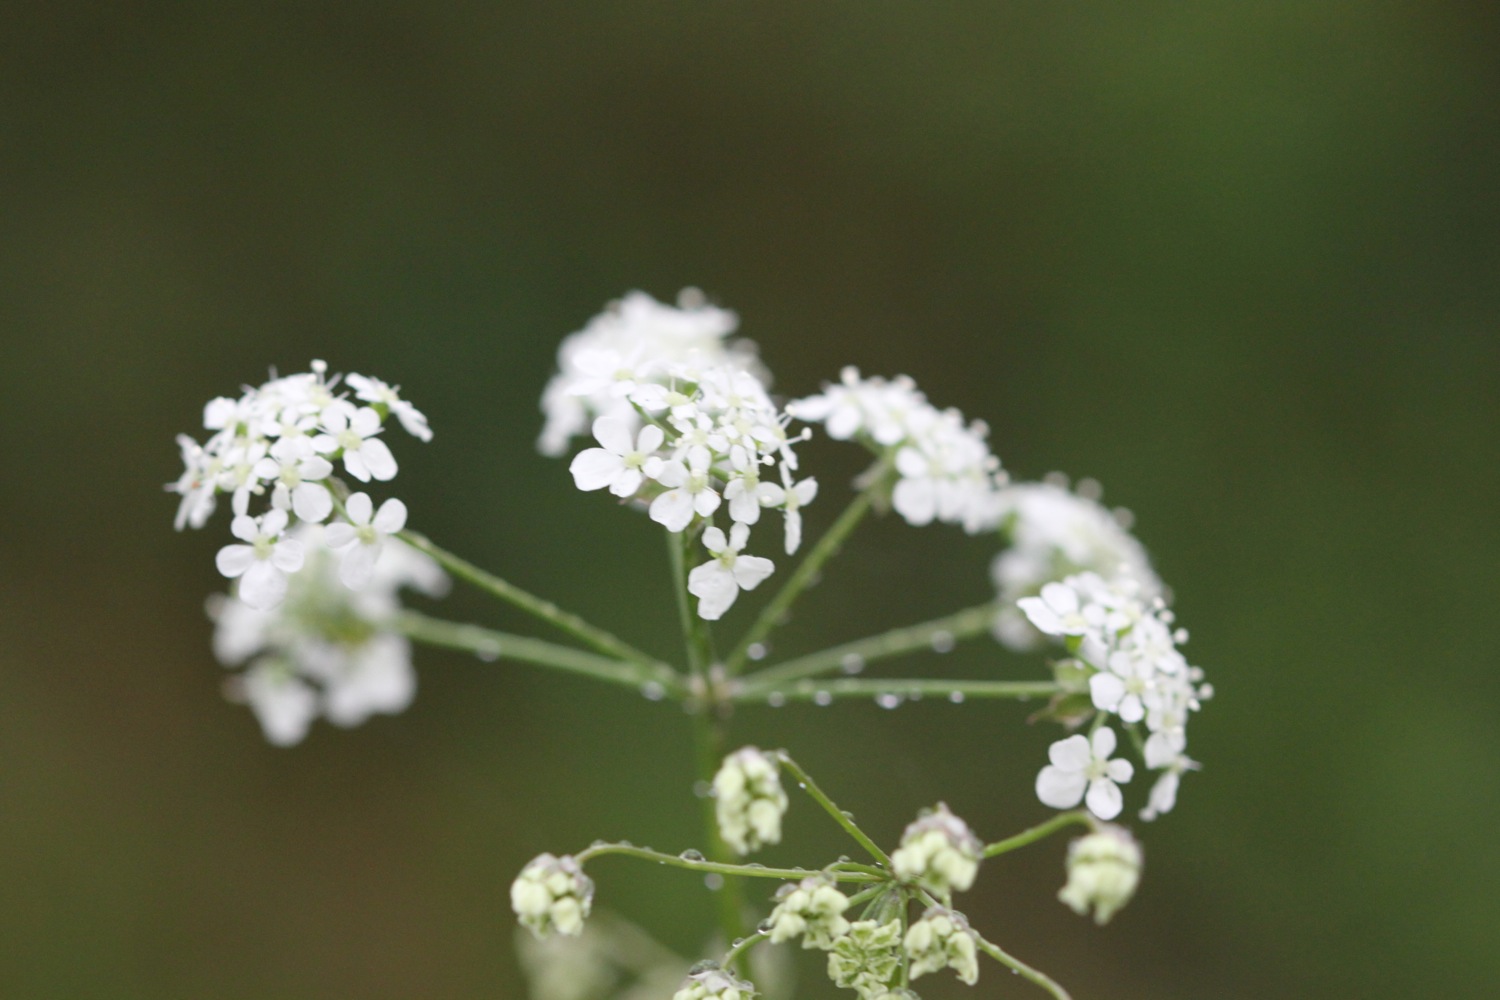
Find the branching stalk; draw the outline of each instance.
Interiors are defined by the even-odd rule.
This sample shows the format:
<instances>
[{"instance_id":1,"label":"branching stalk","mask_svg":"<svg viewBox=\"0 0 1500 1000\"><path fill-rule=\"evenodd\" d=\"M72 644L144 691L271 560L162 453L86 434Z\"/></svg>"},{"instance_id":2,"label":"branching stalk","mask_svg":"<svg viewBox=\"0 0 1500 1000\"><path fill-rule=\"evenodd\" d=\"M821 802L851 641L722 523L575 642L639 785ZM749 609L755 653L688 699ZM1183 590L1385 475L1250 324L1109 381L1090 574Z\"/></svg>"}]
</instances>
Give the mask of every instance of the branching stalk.
<instances>
[{"instance_id":1,"label":"branching stalk","mask_svg":"<svg viewBox=\"0 0 1500 1000\"><path fill-rule=\"evenodd\" d=\"M792 773L803 790L812 798L881 865L889 870L891 863L889 856L866 834L855 824L850 814L840 809L817 785L802 767L785 750L779 750L775 755L782 766Z\"/></svg>"}]
</instances>

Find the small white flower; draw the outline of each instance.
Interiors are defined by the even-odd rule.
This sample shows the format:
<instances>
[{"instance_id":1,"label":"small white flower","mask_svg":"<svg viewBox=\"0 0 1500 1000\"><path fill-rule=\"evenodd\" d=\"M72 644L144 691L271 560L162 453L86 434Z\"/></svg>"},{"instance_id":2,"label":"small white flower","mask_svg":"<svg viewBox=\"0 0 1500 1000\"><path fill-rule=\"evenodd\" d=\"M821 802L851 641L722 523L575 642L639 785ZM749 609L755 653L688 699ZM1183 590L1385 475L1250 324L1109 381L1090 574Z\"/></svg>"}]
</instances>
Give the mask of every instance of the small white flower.
<instances>
[{"instance_id":1,"label":"small white flower","mask_svg":"<svg viewBox=\"0 0 1500 1000\"><path fill-rule=\"evenodd\" d=\"M397 472L397 464L388 447L376 437L382 431L380 414L370 407L353 408L343 403L324 410L322 421L325 432L312 439L315 449L322 454L331 455L341 452L345 469L352 476L363 483L371 480L388 481L394 478Z\"/></svg>"},{"instance_id":2,"label":"small white flower","mask_svg":"<svg viewBox=\"0 0 1500 1000\"><path fill-rule=\"evenodd\" d=\"M334 522L325 529L325 541L329 548L343 555L339 578L351 589L360 590L370 581L386 538L404 528L407 517L407 507L397 498L388 498L372 516L373 505L369 496L362 492L351 495L345 505L348 522Z\"/></svg>"},{"instance_id":3,"label":"small white flower","mask_svg":"<svg viewBox=\"0 0 1500 1000\"><path fill-rule=\"evenodd\" d=\"M848 931L850 924L842 915L850 904L849 898L839 890L826 875L814 875L797 882L783 885L776 895L777 904L763 926L774 945L802 936L804 949L830 950L837 939Z\"/></svg>"},{"instance_id":4,"label":"small white flower","mask_svg":"<svg viewBox=\"0 0 1500 1000\"><path fill-rule=\"evenodd\" d=\"M301 521L320 524L332 513L333 498L321 481L332 475L333 467L328 460L316 454L309 439L305 437L280 438L271 448L269 456L260 460L254 469L259 478L274 483L271 500L273 508L284 510L291 509Z\"/></svg>"},{"instance_id":5,"label":"small white flower","mask_svg":"<svg viewBox=\"0 0 1500 1000\"><path fill-rule=\"evenodd\" d=\"M723 841L742 856L768 844L779 843L781 836L781 819L788 806L788 801L779 779L779 768L773 759L753 746L747 746L726 757L713 782L717 821Z\"/></svg>"},{"instance_id":6,"label":"small white flower","mask_svg":"<svg viewBox=\"0 0 1500 1000\"><path fill-rule=\"evenodd\" d=\"M1197 769L1201 766L1195 761L1180 753L1164 765L1165 769L1153 786L1148 796L1148 805L1139 813L1142 819L1149 822L1174 809L1179 788L1181 775L1184 771Z\"/></svg>"},{"instance_id":7,"label":"small white flower","mask_svg":"<svg viewBox=\"0 0 1500 1000\"><path fill-rule=\"evenodd\" d=\"M1036 783L1037 796L1045 805L1060 809L1072 808L1085 799L1089 810L1100 819L1109 820L1118 815L1124 805L1118 783L1127 783L1135 771L1129 760L1109 758L1116 748L1117 738L1112 728L1104 727L1095 731L1091 740L1080 734L1053 743L1049 749L1051 764L1040 770Z\"/></svg>"},{"instance_id":8,"label":"small white flower","mask_svg":"<svg viewBox=\"0 0 1500 1000\"><path fill-rule=\"evenodd\" d=\"M951 813L945 804L939 803L935 809L925 813L907 827L903 834L901 845L891 856L894 873L900 878L913 881L946 899L953 890L966 891L973 885L981 857L982 845L963 820Z\"/></svg>"},{"instance_id":9,"label":"small white flower","mask_svg":"<svg viewBox=\"0 0 1500 1000\"><path fill-rule=\"evenodd\" d=\"M785 553L793 556L800 546L802 534L802 517L800 508L812 502L816 497L818 485L815 479L809 478L793 484L790 471L784 464L781 468L783 487L770 486L770 492L764 502L769 507L779 507L783 510L785 519Z\"/></svg>"},{"instance_id":10,"label":"small white flower","mask_svg":"<svg viewBox=\"0 0 1500 1000\"><path fill-rule=\"evenodd\" d=\"M921 918L909 926L902 945L911 962L910 977L914 979L930 972L937 972L946 967L953 968L959 979L967 985L975 985L979 974L976 940L964 917L959 913L940 907L932 907Z\"/></svg>"},{"instance_id":11,"label":"small white flower","mask_svg":"<svg viewBox=\"0 0 1500 1000\"><path fill-rule=\"evenodd\" d=\"M302 741L311 722L318 714L316 692L297 676L288 663L269 656L256 662L241 677L240 692L253 711L268 741L277 746L289 746Z\"/></svg>"},{"instance_id":12,"label":"small white flower","mask_svg":"<svg viewBox=\"0 0 1500 1000\"><path fill-rule=\"evenodd\" d=\"M559 858L545 852L528 864L512 884L510 892L513 909L522 925L528 927L539 939L554 931L569 936L579 936L591 908L594 887L574 858L567 855Z\"/></svg>"},{"instance_id":13,"label":"small white flower","mask_svg":"<svg viewBox=\"0 0 1500 1000\"><path fill-rule=\"evenodd\" d=\"M1035 626L1045 634L1057 636L1081 636L1099 624L1101 616L1095 606L1081 601L1078 591L1066 583L1048 583L1042 589L1039 597L1023 598L1016 603Z\"/></svg>"},{"instance_id":14,"label":"small white flower","mask_svg":"<svg viewBox=\"0 0 1500 1000\"><path fill-rule=\"evenodd\" d=\"M1071 842L1067 858L1068 881L1057 897L1081 916L1093 908L1096 924L1103 925L1131 899L1139 882L1142 865L1142 852L1134 838L1123 828L1107 824L1096 832Z\"/></svg>"},{"instance_id":15,"label":"small white flower","mask_svg":"<svg viewBox=\"0 0 1500 1000\"><path fill-rule=\"evenodd\" d=\"M664 432L656 425L645 425L632 443L630 425L621 418L605 416L594 421L593 433L603 447L586 449L574 457L569 469L579 490L590 491L608 487L613 496L633 497L645 479L644 469L664 441Z\"/></svg>"},{"instance_id":16,"label":"small white flower","mask_svg":"<svg viewBox=\"0 0 1500 1000\"><path fill-rule=\"evenodd\" d=\"M720 505L720 496L712 487L708 452L691 451L686 462L678 458L665 462L652 470L652 478L670 489L654 499L649 508L649 516L675 534L685 530L696 514L705 517L712 515Z\"/></svg>"},{"instance_id":17,"label":"small white flower","mask_svg":"<svg viewBox=\"0 0 1500 1000\"><path fill-rule=\"evenodd\" d=\"M394 387L376 378L351 373L345 378L346 383L355 390L357 398L386 407L389 412L397 417L406 432L424 442L431 441L432 435L426 416L415 408L412 404L399 396L399 387Z\"/></svg>"},{"instance_id":18,"label":"small white flower","mask_svg":"<svg viewBox=\"0 0 1500 1000\"><path fill-rule=\"evenodd\" d=\"M741 523L735 523L727 540L722 530L715 526L705 530L703 537L704 545L715 559L696 567L689 574L688 591L700 599L698 614L706 620L718 620L735 602L740 590L752 590L775 571L773 562L763 557L739 555L748 540L749 527Z\"/></svg>"},{"instance_id":19,"label":"small white flower","mask_svg":"<svg viewBox=\"0 0 1500 1000\"><path fill-rule=\"evenodd\" d=\"M284 511L274 509L258 519L243 515L235 518L231 525L231 534L248 544L225 546L219 550L216 559L217 568L226 578L240 578L239 599L253 609L269 609L280 603L287 590L287 575L301 569L304 559L304 548L299 540L281 538L289 518Z\"/></svg>"}]
</instances>

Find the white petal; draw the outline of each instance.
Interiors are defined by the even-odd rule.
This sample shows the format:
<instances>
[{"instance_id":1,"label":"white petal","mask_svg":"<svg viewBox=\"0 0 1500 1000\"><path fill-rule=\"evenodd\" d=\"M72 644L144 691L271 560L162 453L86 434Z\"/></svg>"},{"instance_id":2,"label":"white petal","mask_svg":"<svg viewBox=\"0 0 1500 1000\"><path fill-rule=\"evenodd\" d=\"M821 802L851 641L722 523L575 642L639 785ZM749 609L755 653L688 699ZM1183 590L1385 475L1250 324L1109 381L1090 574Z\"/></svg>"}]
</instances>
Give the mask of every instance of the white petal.
<instances>
[{"instance_id":1,"label":"white petal","mask_svg":"<svg viewBox=\"0 0 1500 1000\"><path fill-rule=\"evenodd\" d=\"M301 741L316 712L316 697L308 686L293 678L274 676L271 672L252 669L244 675L246 695L268 741L277 746L289 746Z\"/></svg>"},{"instance_id":2,"label":"white petal","mask_svg":"<svg viewBox=\"0 0 1500 1000\"><path fill-rule=\"evenodd\" d=\"M231 578L242 576L255 561L255 550L249 545L229 545L220 549L216 556L216 565L220 573L226 577Z\"/></svg>"},{"instance_id":3,"label":"white petal","mask_svg":"<svg viewBox=\"0 0 1500 1000\"><path fill-rule=\"evenodd\" d=\"M569 467L578 489L585 491L597 490L610 485L623 468L623 462L620 456L602 448L591 448L583 451L576 455Z\"/></svg>"},{"instance_id":4,"label":"white petal","mask_svg":"<svg viewBox=\"0 0 1500 1000\"><path fill-rule=\"evenodd\" d=\"M1122 784L1127 783L1132 779L1134 771L1133 764L1124 758L1112 760L1108 763L1106 770L1107 777L1111 780Z\"/></svg>"},{"instance_id":5,"label":"white petal","mask_svg":"<svg viewBox=\"0 0 1500 1000\"><path fill-rule=\"evenodd\" d=\"M405 503L396 498L390 498L384 502L374 518L373 525L379 533L388 535L401 531L404 527L407 520L408 512Z\"/></svg>"},{"instance_id":6,"label":"white petal","mask_svg":"<svg viewBox=\"0 0 1500 1000\"><path fill-rule=\"evenodd\" d=\"M651 453L660 448L664 440L664 433L661 428L653 424L649 424L642 428L637 438L636 449L643 453Z\"/></svg>"},{"instance_id":7,"label":"white petal","mask_svg":"<svg viewBox=\"0 0 1500 1000\"><path fill-rule=\"evenodd\" d=\"M1107 760L1115 751L1117 744L1117 737L1114 731L1106 726L1096 731L1092 738L1092 751L1095 758L1101 760Z\"/></svg>"},{"instance_id":8,"label":"white petal","mask_svg":"<svg viewBox=\"0 0 1500 1000\"><path fill-rule=\"evenodd\" d=\"M1043 768L1038 775L1036 782L1036 792L1039 799L1044 804L1054 808L1065 809L1075 807L1083 797L1086 784L1086 780L1080 772L1063 770L1050 765Z\"/></svg>"},{"instance_id":9,"label":"white petal","mask_svg":"<svg viewBox=\"0 0 1500 1000\"><path fill-rule=\"evenodd\" d=\"M787 511L785 519L785 551L788 556L795 554L800 546L802 531L802 519L799 511Z\"/></svg>"},{"instance_id":10,"label":"white petal","mask_svg":"<svg viewBox=\"0 0 1500 1000\"><path fill-rule=\"evenodd\" d=\"M749 528L746 524L740 523L736 523L731 528L729 538L729 546L737 552L743 549L748 542L749 534Z\"/></svg>"},{"instance_id":11,"label":"white petal","mask_svg":"<svg viewBox=\"0 0 1500 1000\"><path fill-rule=\"evenodd\" d=\"M1076 734L1054 743L1049 747L1048 754L1052 764L1063 770L1081 772L1088 766L1092 759L1089 742L1087 738L1080 734Z\"/></svg>"},{"instance_id":12,"label":"white petal","mask_svg":"<svg viewBox=\"0 0 1500 1000\"><path fill-rule=\"evenodd\" d=\"M397 475L398 467L393 455L383 441L376 439L367 439L360 448L360 453L372 476L378 481L389 481Z\"/></svg>"},{"instance_id":13,"label":"white petal","mask_svg":"<svg viewBox=\"0 0 1500 1000\"><path fill-rule=\"evenodd\" d=\"M693 516L692 498L684 489L673 489L657 497L650 505L649 512L651 519L661 524L670 531L676 533L683 531L691 521Z\"/></svg>"},{"instance_id":14,"label":"white petal","mask_svg":"<svg viewBox=\"0 0 1500 1000\"><path fill-rule=\"evenodd\" d=\"M705 530L702 539L704 545L707 550L715 554L723 553L728 543L722 530L716 526L711 526Z\"/></svg>"},{"instance_id":15,"label":"white petal","mask_svg":"<svg viewBox=\"0 0 1500 1000\"><path fill-rule=\"evenodd\" d=\"M1089 783L1086 799L1089 810L1099 819L1108 820L1118 816L1123 806L1123 797L1117 786L1111 780L1097 779Z\"/></svg>"},{"instance_id":16,"label":"white petal","mask_svg":"<svg viewBox=\"0 0 1500 1000\"><path fill-rule=\"evenodd\" d=\"M363 438L368 438L377 432L381 425L382 421L379 414L372 408L364 407L356 411L349 423L350 429Z\"/></svg>"},{"instance_id":17,"label":"white petal","mask_svg":"<svg viewBox=\"0 0 1500 1000\"><path fill-rule=\"evenodd\" d=\"M368 465L358 450L345 450L343 458L346 471L352 476L362 482L369 482L371 478L371 473Z\"/></svg>"},{"instance_id":18,"label":"white petal","mask_svg":"<svg viewBox=\"0 0 1500 1000\"><path fill-rule=\"evenodd\" d=\"M340 579L349 589L359 590L364 588L372 577L382 547L377 543L354 545L345 552L340 567Z\"/></svg>"},{"instance_id":19,"label":"white petal","mask_svg":"<svg viewBox=\"0 0 1500 1000\"><path fill-rule=\"evenodd\" d=\"M1098 673L1089 678L1090 690L1094 706L1101 711L1113 711L1125 695L1125 684L1119 677L1111 673Z\"/></svg>"},{"instance_id":20,"label":"white petal","mask_svg":"<svg viewBox=\"0 0 1500 1000\"><path fill-rule=\"evenodd\" d=\"M745 590L752 590L774 572L774 564L770 559L753 556L740 556L735 561L733 576L740 587Z\"/></svg>"},{"instance_id":21,"label":"white petal","mask_svg":"<svg viewBox=\"0 0 1500 1000\"><path fill-rule=\"evenodd\" d=\"M706 489L699 492L693 502L693 506L697 513L705 517L712 515L720 505L720 496L712 490Z\"/></svg>"},{"instance_id":22,"label":"white petal","mask_svg":"<svg viewBox=\"0 0 1500 1000\"><path fill-rule=\"evenodd\" d=\"M324 543L331 550L337 551L357 542L357 533L355 527L345 522L340 521L328 524L324 530Z\"/></svg>"},{"instance_id":23,"label":"white petal","mask_svg":"<svg viewBox=\"0 0 1500 1000\"><path fill-rule=\"evenodd\" d=\"M739 589L729 571L725 570L721 563L716 560L696 567L689 575L688 591L700 598L699 615L706 620L718 620L736 600Z\"/></svg>"},{"instance_id":24,"label":"white petal","mask_svg":"<svg viewBox=\"0 0 1500 1000\"><path fill-rule=\"evenodd\" d=\"M369 524L373 513L373 502L367 493L357 492L350 496L345 505L348 518L351 523L358 526L365 526Z\"/></svg>"},{"instance_id":25,"label":"white petal","mask_svg":"<svg viewBox=\"0 0 1500 1000\"><path fill-rule=\"evenodd\" d=\"M287 587L287 576L268 561L257 560L241 575L238 596L243 603L256 610L267 610L279 604L284 597Z\"/></svg>"},{"instance_id":26,"label":"white petal","mask_svg":"<svg viewBox=\"0 0 1500 1000\"><path fill-rule=\"evenodd\" d=\"M901 479L892 492L892 505L907 522L914 526L923 526L931 523L936 513L936 499L932 481L926 480Z\"/></svg>"},{"instance_id":27,"label":"white petal","mask_svg":"<svg viewBox=\"0 0 1500 1000\"><path fill-rule=\"evenodd\" d=\"M278 570L289 573L300 570L304 562L305 555L303 543L296 539L287 539L278 543L273 547L270 561Z\"/></svg>"},{"instance_id":28,"label":"white petal","mask_svg":"<svg viewBox=\"0 0 1500 1000\"><path fill-rule=\"evenodd\" d=\"M610 493L621 498L633 496L640 487L643 477L640 469L630 468L622 468L622 470L609 486Z\"/></svg>"},{"instance_id":29,"label":"white petal","mask_svg":"<svg viewBox=\"0 0 1500 1000\"><path fill-rule=\"evenodd\" d=\"M1118 706L1117 711L1121 719L1127 723L1139 722L1144 716L1145 712L1140 697L1133 694L1123 697Z\"/></svg>"},{"instance_id":30,"label":"white petal","mask_svg":"<svg viewBox=\"0 0 1500 1000\"><path fill-rule=\"evenodd\" d=\"M631 437L630 428L624 420L611 416L601 416L593 423L592 430L595 437L604 448L618 456L622 456L631 450Z\"/></svg>"},{"instance_id":31,"label":"white petal","mask_svg":"<svg viewBox=\"0 0 1500 1000\"><path fill-rule=\"evenodd\" d=\"M231 534L242 541L254 543L259 534L259 529L254 519L246 515L242 515L234 518L230 525Z\"/></svg>"},{"instance_id":32,"label":"white petal","mask_svg":"<svg viewBox=\"0 0 1500 1000\"><path fill-rule=\"evenodd\" d=\"M331 495L321 484L304 482L292 490L292 503L293 509L299 519L311 523L321 523L331 514L333 506Z\"/></svg>"}]
</instances>

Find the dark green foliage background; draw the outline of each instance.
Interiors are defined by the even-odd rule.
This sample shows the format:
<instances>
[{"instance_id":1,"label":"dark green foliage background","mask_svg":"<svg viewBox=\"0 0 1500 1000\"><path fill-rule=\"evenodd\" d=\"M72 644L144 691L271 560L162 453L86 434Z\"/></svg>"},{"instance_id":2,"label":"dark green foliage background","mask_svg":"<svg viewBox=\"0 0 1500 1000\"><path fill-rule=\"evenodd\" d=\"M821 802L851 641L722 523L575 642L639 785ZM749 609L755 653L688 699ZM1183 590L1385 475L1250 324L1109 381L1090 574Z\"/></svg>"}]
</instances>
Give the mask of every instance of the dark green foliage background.
<instances>
[{"instance_id":1,"label":"dark green foliage background","mask_svg":"<svg viewBox=\"0 0 1500 1000\"><path fill-rule=\"evenodd\" d=\"M673 707L531 670L423 652L416 705L348 733L321 726L294 751L267 747L246 711L223 702L201 609L227 522L173 536L174 432L195 430L203 401L317 357L399 383L433 420L433 444L398 440L399 490L422 530L510 578L666 654L676 648L661 540L645 519L573 490L563 464L536 455L537 401L559 339L627 288L667 297L691 283L739 311L786 393L809 393L845 364L916 377L936 402L991 421L995 448L1016 476L1093 475L1131 509L1220 692L1192 734L1206 771L1185 783L1179 812L1145 831L1149 869L1138 901L1102 932L1059 906L1060 841L988 868L966 907L981 927L1088 998L1491 996L1500 985L1497 579L1500 23L1492 3L655 2L12 5L0 13L0 468L0 995L20 998L517 997L505 885L529 856L610 836L676 849L697 843L686 722ZM938 797L994 838L1045 816L1030 787L1052 731L1025 726L1018 706L919 704L885 713L868 704L742 711L735 739L789 747L884 841ZM777 644L792 653L984 599L990 542L887 522L866 527ZM697 946L711 904L690 875L601 862L600 899L684 950ZM908 668L1031 678L1042 664L978 644ZM771 862L816 861L846 848L801 801ZM825 485L813 529L836 513L855 459L824 442L806 452ZM446 611L515 628L515 616L460 593ZM991 966L973 996L1040 996Z\"/></svg>"}]
</instances>

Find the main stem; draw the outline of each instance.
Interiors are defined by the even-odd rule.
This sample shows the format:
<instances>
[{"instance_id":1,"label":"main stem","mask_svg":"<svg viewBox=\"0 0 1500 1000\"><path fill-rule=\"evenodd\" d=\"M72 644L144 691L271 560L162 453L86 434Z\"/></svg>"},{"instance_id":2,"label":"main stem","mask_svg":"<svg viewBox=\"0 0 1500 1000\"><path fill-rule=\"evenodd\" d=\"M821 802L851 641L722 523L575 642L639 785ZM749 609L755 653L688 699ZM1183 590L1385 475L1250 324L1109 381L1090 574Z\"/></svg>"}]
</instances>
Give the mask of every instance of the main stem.
<instances>
[{"instance_id":1,"label":"main stem","mask_svg":"<svg viewBox=\"0 0 1500 1000\"><path fill-rule=\"evenodd\" d=\"M725 733L711 685L709 657L711 646L706 624L693 611L687 585L687 551L692 541L691 532L667 533L667 539L680 620L692 679L693 695L683 702L691 716L698 785L697 792L701 794L701 812L706 848L713 863L733 867L734 856L720 834L711 784L724 754ZM724 879L723 884L714 894L720 928L729 946L745 936L743 885L733 876Z\"/></svg>"}]
</instances>

